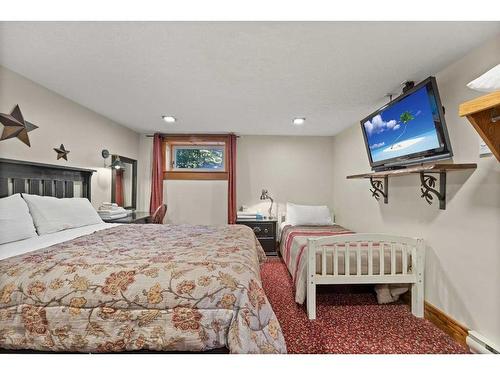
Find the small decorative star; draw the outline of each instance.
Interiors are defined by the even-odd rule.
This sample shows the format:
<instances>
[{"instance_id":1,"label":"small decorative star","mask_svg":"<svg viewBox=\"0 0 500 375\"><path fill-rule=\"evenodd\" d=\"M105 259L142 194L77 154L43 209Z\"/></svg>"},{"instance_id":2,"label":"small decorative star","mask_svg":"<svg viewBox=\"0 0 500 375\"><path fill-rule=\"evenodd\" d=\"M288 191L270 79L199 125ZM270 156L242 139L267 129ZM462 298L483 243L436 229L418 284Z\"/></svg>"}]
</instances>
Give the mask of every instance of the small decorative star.
<instances>
[{"instance_id":1,"label":"small decorative star","mask_svg":"<svg viewBox=\"0 0 500 375\"><path fill-rule=\"evenodd\" d=\"M38 128L39 127L27 121L25 121L21 112L19 105L16 105L10 114L0 113L0 121L4 126L0 141L11 138L16 137L28 146L30 147L30 143L28 133L29 132Z\"/></svg>"},{"instance_id":2,"label":"small decorative star","mask_svg":"<svg viewBox=\"0 0 500 375\"><path fill-rule=\"evenodd\" d=\"M61 158L65 159L67 162L67 155L70 151L65 149L64 145L62 143L59 148L54 148L54 152L55 150L57 153L57 160L59 160Z\"/></svg>"}]
</instances>

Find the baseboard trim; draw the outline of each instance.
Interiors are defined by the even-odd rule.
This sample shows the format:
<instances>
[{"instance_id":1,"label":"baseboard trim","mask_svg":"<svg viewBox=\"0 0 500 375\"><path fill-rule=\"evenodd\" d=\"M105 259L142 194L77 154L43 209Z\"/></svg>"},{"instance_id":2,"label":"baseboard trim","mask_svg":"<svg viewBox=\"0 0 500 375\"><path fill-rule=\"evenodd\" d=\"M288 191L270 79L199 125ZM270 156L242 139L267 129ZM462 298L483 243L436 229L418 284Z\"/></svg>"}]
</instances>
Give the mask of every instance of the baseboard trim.
<instances>
[{"instance_id":1,"label":"baseboard trim","mask_svg":"<svg viewBox=\"0 0 500 375\"><path fill-rule=\"evenodd\" d=\"M452 318L434 306L427 302L424 302L424 317L450 336L456 341L463 345L467 347L466 340L468 333L468 328L463 325Z\"/></svg>"},{"instance_id":2,"label":"baseboard trim","mask_svg":"<svg viewBox=\"0 0 500 375\"><path fill-rule=\"evenodd\" d=\"M439 309L427 302L424 302L424 318L428 320L441 330L445 332L457 342L467 347L466 340L468 333L468 328L463 325L452 318ZM401 296L401 300L410 306L411 302L411 291Z\"/></svg>"}]
</instances>

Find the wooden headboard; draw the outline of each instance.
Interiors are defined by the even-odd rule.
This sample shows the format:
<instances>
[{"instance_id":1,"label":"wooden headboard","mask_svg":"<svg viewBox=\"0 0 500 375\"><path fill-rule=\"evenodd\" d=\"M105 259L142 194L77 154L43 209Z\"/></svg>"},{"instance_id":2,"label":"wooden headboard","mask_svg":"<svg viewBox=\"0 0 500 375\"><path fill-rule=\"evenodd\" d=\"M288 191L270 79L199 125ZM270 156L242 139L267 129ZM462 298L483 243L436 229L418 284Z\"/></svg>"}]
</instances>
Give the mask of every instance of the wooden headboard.
<instances>
[{"instance_id":1,"label":"wooden headboard","mask_svg":"<svg viewBox=\"0 0 500 375\"><path fill-rule=\"evenodd\" d=\"M62 166L25 161L6 159L0 158L0 198L19 193L24 193L62 198L76 196L91 199L91 181L92 175L95 170Z\"/></svg>"}]
</instances>

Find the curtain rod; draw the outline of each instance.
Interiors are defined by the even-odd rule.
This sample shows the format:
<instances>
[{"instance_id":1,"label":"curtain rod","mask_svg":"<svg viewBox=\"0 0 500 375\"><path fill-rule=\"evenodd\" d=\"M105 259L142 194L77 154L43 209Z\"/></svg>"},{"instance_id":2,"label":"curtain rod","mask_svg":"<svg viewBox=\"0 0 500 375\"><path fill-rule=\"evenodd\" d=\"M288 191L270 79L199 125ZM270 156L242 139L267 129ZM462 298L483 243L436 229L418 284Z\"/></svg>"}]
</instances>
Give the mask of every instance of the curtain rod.
<instances>
[{"instance_id":1,"label":"curtain rod","mask_svg":"<svg viewBox=\"0 0 500 375\"><path fill-rule=\"evenodd\" d=\"M181 136L190 137L208 137L212 136L215 137L222 136L226 136L235 133L229 133L211 134L213 133L205 134L195 134L185 133L169 134L161 133L159 134L163 137L177 137ZM146 137L154 137L154 134L146 134ZM238 134L236 137L239 138Z\"/></svg>"}]
</instances>

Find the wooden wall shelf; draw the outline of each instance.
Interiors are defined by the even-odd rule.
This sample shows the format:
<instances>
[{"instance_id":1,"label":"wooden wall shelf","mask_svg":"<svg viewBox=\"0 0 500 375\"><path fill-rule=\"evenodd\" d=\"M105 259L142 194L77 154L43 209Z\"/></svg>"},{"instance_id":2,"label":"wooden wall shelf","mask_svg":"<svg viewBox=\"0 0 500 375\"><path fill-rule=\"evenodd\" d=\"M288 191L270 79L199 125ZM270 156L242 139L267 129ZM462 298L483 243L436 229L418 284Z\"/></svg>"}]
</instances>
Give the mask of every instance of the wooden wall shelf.
<instances>
[{"instance_id":1,"label":"wooden wall shelf","mask_svg":"<svg viewBox=\"0 0 500 375\"><path fill-rule=\"evenodd\" d=\"M389 178L407 175L416 174L420 174L421 190L421 198L425 199L427 203L432 204L434 197L438 198L440 209L446 209L446 176L447 172L452 171L476 169L478 164L472 163L456 164L432 163L434 164L421 165L400 169L391 170L352 175L345 177L348 179L369 179L371 184L370 192L375 199L379 200L381 196L384 198L384 203L388 203L388 182ZM432 174L439 173L439 190L436 189L437 178Z\"/></svg>"},{"instance_id":2,"label":"wooden wall shelf","mask_svg":"<svg viewBox=\"0 0 500 375\"><path fill-rule=\"evenodd\" d=\"M459 107L459 116L465 116L474 127L479 134L495 156L499 162L500 160L500 90L477 98L473 100L462 103Z\"/></svg>"},{"instance_id":3,"label":"wooden wall shelf","mask_svg":"<svg viewBox=\"0 0 500 375\"><path fill-rule=\"evenodd\" d=\"M441 163L434 163L425 165L411 166L406 168L376 172L367 173L347 176L347 179L370 178L381 178L386 176L393 177L412 174L424 172L431 173L437 173L451 171L473 169L477 168L477 164L475 163L449 164Z\"/></svg>"}]
</instances>

